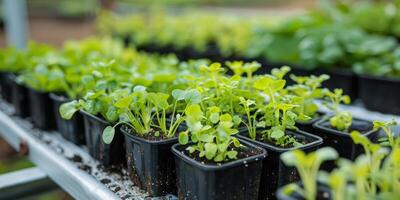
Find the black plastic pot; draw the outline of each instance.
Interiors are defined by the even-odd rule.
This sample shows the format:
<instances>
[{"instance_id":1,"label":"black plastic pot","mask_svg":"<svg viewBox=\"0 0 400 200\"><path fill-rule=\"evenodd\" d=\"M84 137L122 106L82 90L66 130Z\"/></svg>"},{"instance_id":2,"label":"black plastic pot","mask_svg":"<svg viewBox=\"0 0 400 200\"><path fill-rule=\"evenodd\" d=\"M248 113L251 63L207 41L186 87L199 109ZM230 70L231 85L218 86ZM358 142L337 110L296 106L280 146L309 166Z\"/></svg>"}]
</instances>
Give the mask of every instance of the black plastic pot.
<instances>
[{"instance_id":1,"label":"black plastic pot","mask_svg":"<svg viewBox=\"0 0 400 200\"><path fill-rule=\"evenodd\" d=\"M354 143L349 133L342 132L337 130L330 127L329 117L321 120L315 123L314 126L316 130L315 134L323 138L323 146L329 146L335 148L338 153L340 157L349 159L353 160L359 155L364 152L362 146ZM376 135L376 131L373 131L373 124L369 121L356 118L353 118L353 122L349 130L357 130L361 132L361 133L372 141ZM328 167L328 171L331 167Z\"/></svg>"},{"instance_id":2,"label":"black plastic pot","mask_svg":"<svg viewBox=\"0 0 400 200\"><path fill-rule=\"evenodd\" d=\"M381 77L376 77L365 75L359 75L359 94L360 98L364 104L367 109L381 112L386 113L395 114L400 115L400 93L398 92L400 87L400 79L393 79Z\"/></svg>"},{"instance_id":3,"label":"black plastic pot","mask_svg":"<svg viewBox=\"0 0 400 200\"><path fill-rule=\"evenodd\" d=\"M115 135L113 141L109 144L105 144L102 139L102 134L104 129L111 124L104 120L85 111L81 110L80 113L82 114L84 121L85 139L88 150L90 155L99 161L103 166L108 167L120 165L125 163L124 139L123 135L120 132L119 128L115 128Z\"/></svg>"},{"instance_id":4,"label":"black plastic pot","mask_svg":"<svg viewBox=\"0 0 400 200\"><path fill-rule=\"evenodd\" d=\"M313 134L315 131L315 127L314 129L313 124L322 119L322 118L326 115L318 111L318 116L313 118L310 120L305 122L301 121L297 121L296 123L296 127L305 132Z\"/></svg>"},{"instance_id":5,"label":"black plastic pot","mask_svg":"<svg viewBox=\"0 0 400 200\"><path fill-rule=\"evenodd\" d=\"M259 183L260 182L263 159L267 156L266 151L247 142L241 141L242 145L260 152L258 154L247 158L240 159L219 165L211 165L203 164L197 161L185 154L185 146L178 144L173 145L172 150L175 156L178 191L178 199L214 200L249 199L256 199L258 195Z\"/></svg>"},{"instance_id":6,"label":"black plastic pot","mask_svg":"<svg viewBox=\"0 0 400 200\"><path fill-rule=\"evenodd\" d=\"M324 69L320 69L316 70L316 74L320 75L321 74L326 74L330 76L330 79L323 82L322 86L332 90L338 88L343 89L344 94L349 95L353 100L357 98L358 98L358 85L357 78L353 72L349 70L337 68L330 70Z\"/></svg>"},{"instance_id":7,"label":"black plastic pot","mask_svg":"<svg viewBox=\"0 0 400 200\"><path fill-rule=\"evenodd\" d=\"M10 83L11 91L11 102L14 108L15 112L14 114L21 117L25 118L30 116L30 109L29 104L30 106L28 94L28 89L25 85L18 83L16 79L17 78L15 75Z\"/></svg>"},{"instance_id":8,"label":"black plastic pot","mask_svg":"<svg viewBox=\"0 0 400 200\"><path fill-rule=\"evenodd\" d=\"M12 73L6 72L0 72L0 89L2 98L7 102L11 103L11 83L14 76Z\"/></svg>"},{"instance_id":9,"label":"black plastic pot","mask_svg":"<svg viewBox=\"0 0 400 200\"><path fill-rule=\"evenodd\" d=\"M53 102L52 104L53 106L54 116L56 123L57 130L59 131L64 138L78 145L85 144L84 139L85 139L84 134L84 123L82 115L78 112L74 114L72 118L70 120L66 120L62 118L59 112L59 109L62 104L70 101L69 99L62 95L51 93L50 96Z\"/></svg>"},{"instance_id":10,"label":"black plastic pot","mask_svg":"<svg viewBox=\"0 0 400 200\"><path fill-rule=\"evenodd\" d=\"M319 183L318 185L317 183L317 195L315 199L316 200L328 200L332 199L332 196L330 188L328 186ZM303 198L299 193L295 192L294 192L291 194L287 194L284 192L284 188L282 186L277 192L277 199L280 200L304 200L304 196ZM302 186L302 185L299 181L299 183L297 183L301 188Z\"/></svg>"},{"instance_id":11,"label":"black plastic pot","mask_svg":"<svg viewBox=\"0 0 400 200\"><path fill-rule=\"evenodd\" d=\"M33 123L36 127L45 130L54 130L56 126L55 124L55 120L53 114L54 113L53 108L52 101L49 96L49 93L45 92L41 92L34 89L28 87L28 96L29 100L30 116Z\"/></svg>"},{"instance_id":12,"label":"black plastic pot","mask_svg":"<svg viewBox=\"0 0 400 200\"><path fill-rule=\"evenodd\" d=\"M177 137L165 140L155 141L145 139L134 135L126 130L127 127L123 126L122 125L121 130L125 137L127 164L128 174L135 185L147 191L152 196L162 196L168 194L176 194L176 178L174 157L171 151L171 147L178 142Z\"/></svg>"},{"instance_id":13,"label":"black plastic pot","mask_svg":"<svg viewBox=\"0 0 400 200\"><path fill-rule=\"evenodd\" d=\"M289 183L294 182L299 180L299 177L297 171L294 167L288 167L281 161L280 156L284 153L295 149L299 149L308 152L314 151L319 148L322 143L322 139L318 136L312 135L303 131L296 131L286 130L286 134L292 135L301 141L305 141L308 143L300 147L288 148L284 148L278 147L262 142L253 140L249 138L247 130L242 130L237 137L250 142L264 149L268 152L268 156L263 162L263 168L261 178L258 200L273 199L277 198L275 194L278 188Z\"/></svg>"}]
</instances>

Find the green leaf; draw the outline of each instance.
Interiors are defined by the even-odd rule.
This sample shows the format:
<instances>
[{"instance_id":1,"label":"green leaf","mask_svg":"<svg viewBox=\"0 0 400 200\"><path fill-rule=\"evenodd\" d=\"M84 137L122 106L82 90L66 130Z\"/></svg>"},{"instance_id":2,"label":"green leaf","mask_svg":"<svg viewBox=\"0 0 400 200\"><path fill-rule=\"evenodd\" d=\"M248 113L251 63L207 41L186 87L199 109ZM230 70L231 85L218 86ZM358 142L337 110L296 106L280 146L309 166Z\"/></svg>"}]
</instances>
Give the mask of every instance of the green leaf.
<instances>
[{"instance_id":1,"label":"green leaf","mask_svg":"<svg viewBox=\"0 0 400 200\"><path fill-rule=\"evenodd\" d=\"M274 127L271 131L271 138L278 139L284 136L285 134L282 130L276 127Z\"/></svg>"},{"instance_id":2,"label":"green leaf","mask_svg":"<svg viewBox=\"0 0 400 200\"><path fill-rule=\"evenodd\" d=\"M113 139L115 134L115 130L114 127L110 126L107 126L103 131L102 138L104 143L109 144L111 143Z\"/></svg>"},{"instance_id":3,"label":"green leaf","mask_svg":"<svg viewBox=\"0 0 400 200\"><path fill-rule=\"evenodd\" d=\"M218 149L216 144L212 143L206 143L204 146L205 150L205 154L207 159L210 160L214 158L216 154L217 150Z\"/></svg>"},{"instance_id":4,"label":"green leaf","mask_svg":"<svg viewBox=\"0 0 400 200\"><path fill-rule=\"evenodd\" d=\"M241 146L240 141L236 138L234 137L233 136L232 141L235 147L237 147L237 148Z\"/></svg>"},{"instance_id":5,"label":"green leaf","mask_svg":"<svg viewBox=\"0 0 400 200\"><path fill-rule=\"evenodd\" d=\"M318 159L321 161L334 160L338 158L339 156L335 149L334 149L331 147L323 147L315 152Z\"/></svg>"},{"instance_id":6,"label":"green leaf","mask_svg":"<svg viewBox=\"0 0 400 200\"><path fill-rule=\"evenodd\" d=\"M207 142L205 143L209 142L213 142L215 137L213 134L206 133L202 133L204 134L200 134L198 137L198 140L201 142Z\"/></svg>"},{"instance_id":7,"label":"green leaf","mask_svg":"<svg viewBox=\"0 0 400 200\"><path fill-rule=\"evenodd\" d=\"M201 95L197 90L193 89L186 91L185 94L185 101L188 103L193 104L197 104L201 102Z\"/></svg>"},{"instance_id":8,"label":"green leaf","mask_svg":"<svg viewBox=\"0 0 400 200\"><path fill-rule=\"evenodd\" d=\"M77 108L78 103L79 102L75 100L70 102L62 104L59 109L59 112L62 118L67 120L71 119L75 112L76 112L80 109Z\"/></svg>"},{"instance_id":9,"label":"green leaf","mask_svg":"<svg viewBox=\"0 0 400 200\"><path fill-rule=\"evenodd\" d=\"M238 152L236 151L229 151L225 154L227 154L228 158L233 159L237 159L237 156Z\"/></svg>"},{"instance_id":10,"label":"green leaf","mask_svg":"<svg viewBox=\"0 0 400 200\"><path fill-rule=\"evenodd\" d=\"M224 156L222 154L218 154L214 159L215 162L220 162L224 160Z\"/></svg>"},{"instance_id":11,"label":"green leaf","mask_svg":"<svg viewBox=\"0 0 400 200\"><path fill-rule=\"evenodd\" d=\"M184 145L188 143L189 138L188 133L186 130L185 132L181 132L179 135L179 138L178 139L180 144Z\"/></svg>"},{"instance_id":12,"label":"green leaf","mask_svg":"<svg viewBox=\"0 0 400 200\"><path fill-rule=\"evenodd\" d=\"M133 97L134 96L129 95L117 101L114 105L115 107L120 108L128 108L132 101Z\"/></svg>"},{"instance_id":13,"label":"green leaf","mask_svg":"<svg viewBox=\"0 0 400 200\"><path fill-rule=\"evenodd\" d=\"M220 116L219 118L219 113L212 113L209 118L212 123L214 124L218 123Z\"/></svg>"},{"instance_id":14,"label":"green leaf","mask_svg":"<svg viewBox=\"0 0 400 200\"><path fill-rule=\"evenodd\" d=\"M174 99L178 101L186 99L185 98L185 94L186 94L184 90L178 89L176 89L172 91L172 95L174 98Z\"/></svg>"},{"instance_id":15,"label":"green leaf","mask_svg":"<svg viewBox=\"0 0 400 200\"><path fill-rule=\"evenodd\" d=\"M145 92L146 91L146 87L139 85L140 86L135 86L133 90L135 92Z\"/></svg>"}]
</instances>

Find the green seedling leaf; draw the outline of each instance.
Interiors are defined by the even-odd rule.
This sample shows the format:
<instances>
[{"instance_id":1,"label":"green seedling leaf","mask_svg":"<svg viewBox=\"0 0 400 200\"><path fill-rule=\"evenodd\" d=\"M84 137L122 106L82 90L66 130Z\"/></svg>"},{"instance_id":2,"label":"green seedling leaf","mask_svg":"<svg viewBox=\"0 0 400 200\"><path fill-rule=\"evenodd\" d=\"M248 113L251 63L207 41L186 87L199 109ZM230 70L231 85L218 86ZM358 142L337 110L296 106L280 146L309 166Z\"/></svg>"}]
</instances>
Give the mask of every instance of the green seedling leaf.
<instances>
[{"instance_id":1,"label":"green seedling leaf","mask_svg":"<svg viewBox=\"0 0 400 200\"><path fill-rule=\"evenodd\" d=\"M206 158L210 160L213 159L217 152L218 148L216 144L212 143L206 143L204 146L205 150L205 154Z\"/></svg>"},{"instance_id":2,"label":"green seedling leaf","mask_svg":"<svg viewBox=\"0 0 400 200\"><path fill-rule=\"evenodd\" d=\"M75 100L70 102L62 104L59 109L59 112L62 118L67 120L71 119L75 112L76 113L79 109L78 107L77 109L78 101Z\"/></svg>"},{"instance_id":3,"label":"green seedling leaf","mask_svg":"<svg viewBox=\"0 0 400 200\"><path fill-rule=\"evenodd\" d=\"M134 96L129 95L117 101L114 105L115 107L120 108L128 108L132 101L133 97Z\"/></svg>"},{"instance_id":4,"label":"green seedling leaf","mask_svg":"<svg viewBox=\"0 0 400 200\"><path fill-rule=\"evenodd\" d=\"M187 144L189 139L188 132L184 131L186 132L182 132L179 134L179 138L178 139L180 144L184 145Z\"/></svg>"},{"instance_id":5,"label":"green seedling leaf","mask_svg":"<svg viewBox=\"0 0 400 200\"><path fill-rule=\"evenodd\" d=\"M114 137L115 133L115 128L111 126L107 126L103 131L102 138L104 143L107 144L111 144L112 141Z\"/></svg>"},{"instance_id":6,"label":"green seedling leaf","mask_svg":"<svg viewBox=\"0 0 400 200\"><path fill-rule=\"evenodd\" d=\"M173 96L175 100L180 101L180 100L184 100L186 95L185 91L180 89L176 89L172 91L172 96Z\"/></svg>"}]
</instances>

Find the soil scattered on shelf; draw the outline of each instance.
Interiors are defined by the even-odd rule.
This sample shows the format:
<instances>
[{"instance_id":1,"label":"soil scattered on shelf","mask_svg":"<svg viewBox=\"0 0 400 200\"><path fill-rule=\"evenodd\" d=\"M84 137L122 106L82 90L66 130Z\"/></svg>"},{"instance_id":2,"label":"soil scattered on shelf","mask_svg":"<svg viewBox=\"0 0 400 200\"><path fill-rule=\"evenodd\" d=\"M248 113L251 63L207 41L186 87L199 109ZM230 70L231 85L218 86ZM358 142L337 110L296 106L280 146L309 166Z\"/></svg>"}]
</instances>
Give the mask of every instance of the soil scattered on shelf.
<instances>
[{"instance_id":1,"label":"soil scattered on shelf","mask_svg":"<svg viewBox=\"0 0 400 200\"><path fill-rule=\"evenodd\" d=\"M81 164L81 166L80 164L78 168L82 170L87 172L87 173L91 174L92 169L93 168L85 164Z\"/></svg>"},{"instance_id":2,"label":"soil scattered on shelf","mask_svg":"<svg viewBox=\"0 0 400 200\"><path fill-rule=\"evenodd\" d=\"M72 157L68 159L76 163L81 163L82 161L82 157L78 155L74 154L73 157Z\"/></svg>"},{"instance_id":3,"label":"soil scattered on shelf","mask_svg":"<svg viewBox=\"0 0 400 200\"><path fill-rule=\"evenodd\" d=\"M110 183L112 181L109 179L105 179L107 178L100 180L101 183L106 184Z\"/></svg>"}]
</instances>

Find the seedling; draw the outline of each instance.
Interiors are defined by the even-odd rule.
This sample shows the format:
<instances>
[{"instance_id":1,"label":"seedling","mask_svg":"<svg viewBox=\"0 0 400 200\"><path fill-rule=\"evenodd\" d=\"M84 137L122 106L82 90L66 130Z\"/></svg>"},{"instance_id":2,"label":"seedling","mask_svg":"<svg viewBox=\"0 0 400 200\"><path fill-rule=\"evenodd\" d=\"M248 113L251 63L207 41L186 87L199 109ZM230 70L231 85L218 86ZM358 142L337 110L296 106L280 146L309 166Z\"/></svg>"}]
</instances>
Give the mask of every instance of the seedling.
<instances>
[{"instance_id":1,"label":"seedling","mask_svg":"<svg viewBox=\"0 0 400 200\"><path fill-rule=\"evenodd\" d=\"M284 187L284 192L289 195L295 192L302 196L308 200L312 200L316 199L317 189L317 178L319 169L322 163L329 160L334 160L338 158L338 154L333 148L329 147L325 147L313 152L306 154L300 150L295 150L287 152L281 155L282 161L288 166L292 167L296 167L302 182L303 187L299 187L296 183L292 183Z\"/></svg>"},{"instance_id":2,"label":"seedling","mask_svg":"<svg viewBox=\"0 0 400 200\"><path fill-rule=\"evenodd\" d=\"M237 159L237 149L241 146L239 141L232 136L238 132L238 130L232 128L233 124L231 115L227 114L221 114L217 108L211 108L212 110L210 115L206 116L201 108L198 104L192 104L186 110L186 123L189 128L185 131L180 133L179 138L179 143L186 146L189 142L194 143L189 145L186 149L190 154L197 152L199 157L201 158L205 157L207 160L211 160L215 162L225 162L225 161Z\"/></svg>"},{"instance_id":3,"label":"seedling","mask_svg":"<svg viewBox=\"0 0 400 200\"><path fill-rule=\"evenodd\" d=\"M374 120L376 121L373 121L374 128L373 129L375 130L382 129L385 133L387 137L385 138L380 138L381 145L386 146L390 146L388 147L394 148L396 144L395 143L395 139L394 135L392 131L392 126L398 125L396 124L398 123L394 120L386 122L382 121Z\"/></svg>"},{"instance_id":4,"label":"seedling","mask_svg":"<svg viewBox=\"0 0 400 200\"><path fill-rule=\"evenodd\" d=\"M156 137L165 136L163 137L170 138L175 136L180 124L186 119L179 113L177 113L177 105L179 101L184 101L185 106L198 103L201 101L201 95L195 90L186 90L186 91L177 89L172 92L173 100L172 105L168 101L170 94L147 92L145 87L141 86L137 86L133 89L133 93L129 94L125 97L114 103L115 108L116 107L120 117L120 121L112 126L108 126L103 132L103 141L107 144L111 143L114 136L116 127L122 124L126 125L134 131L138 135L142 137L152 134ZM167 121L168 117L167 114L171 114L170 121Z\"/></svg>"},{"instance_id":5,"label":"seedling","mask_svg":"<svg viewBox=\"0 0 400 200\"><path fill-rule=\"evenodd\" d=\"M291 69L288 67L283 67L280 69L273 69L271 73L273 75L268 75L262 76L257 79L254 84L254 88L264 93L268 98L268 103L264 105L260 105L261 112L264 114L261 119L262 121L257 125L268 128L268 129L261 132L263 140L266 140L274 143L279 146L283 146L292 145L296 146L301 145L295 139L294 137L285 134L286 128L292 129L296 129L295 124L298 116L293 110L300 105L295 104L292 96L286 95L284 89L286 81L282 79L286 73ZM255 134L250 132L251 139L255 139Z\"/></svg>"},{"instance_id":6,"label":"seedling","mask_svg":"<svg viewBox=\"0 0 400 200\"><path fill-rule=\"evenodd\" d=\"M332 111L333 111L333 116L331 116L329 120L332 127L333 127L340 131L348 132L349 128L352 124L352 115L350 112L346 111L340 111L339 108L340 103L342 102L345 104L349 104L350 102L350 97L346 95L343 95L343 90L341 89L334 89L334 91L333 92L328 90L326 90L326 96L330 102L331 103L325 103L326 106Z\"/></svg>"},{"instance_id":7,"label":"seedling","mask_svg":"<svg viewBox=\"0 0 400 200\"><path fill-rule=\"evenodd\" d=\"M328 75L313 76L315 75L307 76L296 76L292 74L290 78L296 82L296 84L287 88L290 94L292 94L296 96L301 97L302 101L298 108L294 108L295 112L299 115L299 121L307 121L312 118L316 117L317 112L318 110L318 106L315 101L317 99L323 98L325 94L325 88L321 88L322 82L329 79Z\"/></svg>"}]
</instances>

